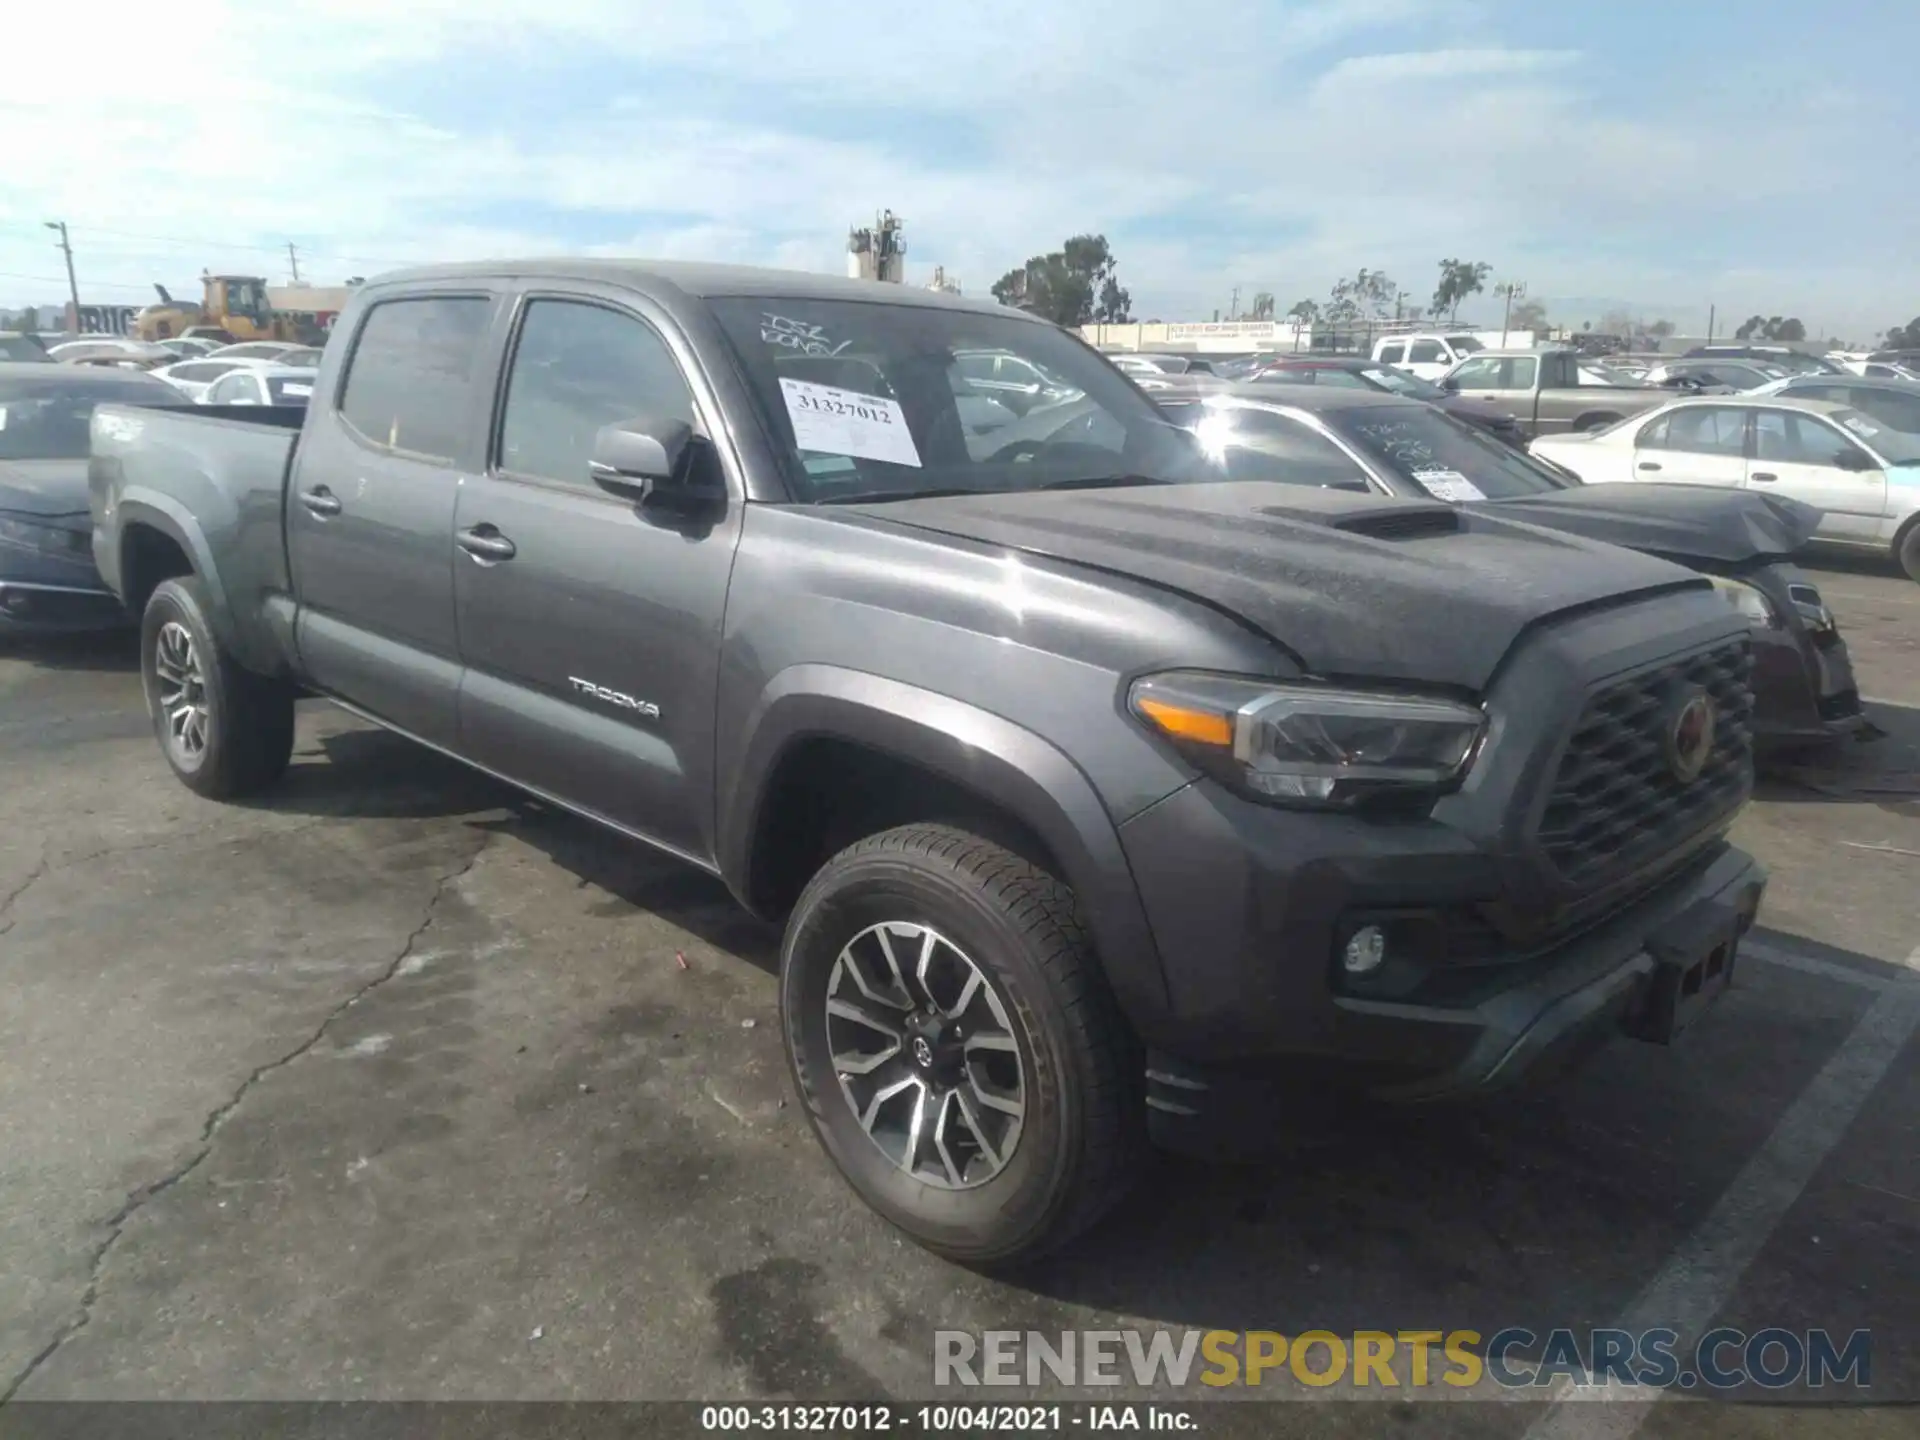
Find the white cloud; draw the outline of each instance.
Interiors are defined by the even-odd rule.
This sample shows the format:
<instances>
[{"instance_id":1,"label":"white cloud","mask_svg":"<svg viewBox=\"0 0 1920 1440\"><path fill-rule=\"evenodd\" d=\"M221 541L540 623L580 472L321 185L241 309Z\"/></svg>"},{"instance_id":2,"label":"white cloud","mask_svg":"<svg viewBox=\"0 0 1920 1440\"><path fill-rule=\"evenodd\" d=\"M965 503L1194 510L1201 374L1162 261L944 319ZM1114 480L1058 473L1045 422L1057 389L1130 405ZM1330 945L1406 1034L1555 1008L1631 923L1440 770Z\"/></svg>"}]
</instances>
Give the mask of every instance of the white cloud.
<instances>
[{"instance_id":1,"label":"white cloud","mask_svg":"<svg viewBox=\"0 0 1920 1440\"><path fill-rule=\"evenodd\" d=\"M65 287L44 219L70 220L86 297L137 303L149 277L182 287L204 266L280 275L289 238L323 280L424 259L563 251L691 255L837 269L846 227L889 205L906 216L912 270L942 263L978 294L1000 271L1082 229L1111 235L1138 307L1167 315L1209 313L1235 284L1292 301L1363 265L1389 270L1421 299L1440 255L1482 256L1541 295L1621 295L1654 306L1719 301L1724 311L1818 309L1829 326L1867 329L1920 300L1920 263L1895 242L1914 233L1920 204L1894 176L1915 142L1877 128L1876 107L1834 84L1750 99L1735 69L1647 106L1595 95L1590 58L1561 49L1487 43L1479 7L1412 0L1237 1L1200 7L986 0L943 14L897 8L876 25L870 0L733 0L645 9L616 0L307 0L288 8L202 0L189 27L148 5L75 0L9 22L9 55L46 57L37 68L13 62L0 104L0 303L55 300ZM587 54L619 62L527 117L525 87ZM395 77L431 75L474 99L461 121ZM204 80L144 94L134 76L169 73L156 54L191 57ZM821 103L871 118L871 133L808 130ZM929 117L959 120L965 147L943 148ZM648 87L665 66L677 82L666 105ZM80 56L74 77L51 61Z\"/></svg>"}]
</instances>

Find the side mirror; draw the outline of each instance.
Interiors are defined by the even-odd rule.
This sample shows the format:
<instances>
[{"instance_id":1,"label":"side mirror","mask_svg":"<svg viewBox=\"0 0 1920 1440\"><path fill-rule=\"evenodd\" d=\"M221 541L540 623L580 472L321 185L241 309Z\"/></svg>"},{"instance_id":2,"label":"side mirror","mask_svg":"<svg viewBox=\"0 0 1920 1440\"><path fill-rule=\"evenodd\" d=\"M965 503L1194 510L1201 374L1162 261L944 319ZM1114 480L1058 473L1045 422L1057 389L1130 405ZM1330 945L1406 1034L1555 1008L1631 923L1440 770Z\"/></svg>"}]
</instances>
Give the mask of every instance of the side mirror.
<instances>
[{"instance_id":1,"label":"side mirror","mask_svg":"<svg viewBox=\"0 0 1920 1440\"><path fill-rule=\"evenodd\" d=\"M1857 448L1847 447L1836 454L1833 462L1835 467L1843 471L1856 472L1867 472L1878 468L1871 457Z\"/></svg>"},{"instance_id":2,"label":"side mirror","mask_svg":"<svg viewBox=\"0 0 1920 1440\"><path fill-rule=\"evenodd\" d=\"M589 464L590 476L603 488L643 502L677 483L695 439L692 426L683 420L643 417L602 427L597 433Z\"/></svg>"},{"instance_id":3,"label":"side mirror","mask_svg":"<svg viewBox=\"0 0 1920 1440\"><path fill-rule=\"evenodd\" d=\"M1458 380L1451 376L1444 376L1438 382L1440 388L1451 393L1457 393L1460 388Z\"/></svg>"}]
</instances>

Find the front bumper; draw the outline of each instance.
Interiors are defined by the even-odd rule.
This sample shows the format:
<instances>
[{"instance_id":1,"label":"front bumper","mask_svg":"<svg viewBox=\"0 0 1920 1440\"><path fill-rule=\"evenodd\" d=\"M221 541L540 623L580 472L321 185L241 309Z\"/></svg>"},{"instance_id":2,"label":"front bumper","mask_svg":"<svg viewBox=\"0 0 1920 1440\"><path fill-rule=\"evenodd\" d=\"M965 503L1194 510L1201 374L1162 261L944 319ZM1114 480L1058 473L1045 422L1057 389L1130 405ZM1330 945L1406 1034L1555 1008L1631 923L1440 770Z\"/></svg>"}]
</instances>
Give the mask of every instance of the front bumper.
<instances>
[{"instance_id":1,"label":"front bumper","mask_svg":"<svg viewBox=\"0 0 1920 1440\"><path fill-rule=\"evenodd\" d=\"M0 635L26 635L103 632L121 628L133 623L117 597L103 588L14 580L0 574Z\"/></svg>"},{"instance_id":2,"label":"front bumper","mask_svg":"<svg viewBox=\"0 0 1920 1440\"><path fill-rule=\"evenodd\" d=\"M1809 627L1795 616L1778 629L1753 631L1755 708L1753 722L1755 747L1763 755L1872 733L1873 729L1863 710L1848 649L1836 626Z\"/></svg>"},{"instance_id":3,"label":"front bumper","mask_svg":"<svg viewBox=\"0 0 1920 1440\"><path fill-rule=\"evenodd\" d=\"M1148 1129L1158 1145L1192 1154L1256 1153L1271 1143L1276 1119L1297 1111L1302 1094L1326 1097L1345 1089L1396 1102L1429 1102L1477 1097L1562 1072L1617 1035L1666 1043L1714 1002L1733 979L1739 940L1753 924L1767 883L1763 869L1746 853L1723 843L1603 922L1544 952L1483 969L1480 986L1454 1003L1409 1003L1336 995L1330 1001L1338 1019L1332 1053L1202 1060L1156 1048L1147 1060Z\"/></svg>"}]
</instances>

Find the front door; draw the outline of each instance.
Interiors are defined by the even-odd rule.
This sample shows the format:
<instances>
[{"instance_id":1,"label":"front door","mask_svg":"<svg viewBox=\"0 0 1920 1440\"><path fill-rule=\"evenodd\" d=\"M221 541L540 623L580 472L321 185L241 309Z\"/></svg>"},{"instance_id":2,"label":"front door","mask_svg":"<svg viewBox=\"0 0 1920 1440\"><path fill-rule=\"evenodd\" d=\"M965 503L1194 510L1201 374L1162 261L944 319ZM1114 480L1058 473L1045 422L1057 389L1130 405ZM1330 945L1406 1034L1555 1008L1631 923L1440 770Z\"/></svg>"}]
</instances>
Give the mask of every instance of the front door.
<instances>
[{"instance_id":1,"label":"front door","mask_svg":"<svg viewBox=\"0 0 1920 1440\"><path fill-rule=\"evenodd\" d=\"M479 462L488 388L479 382L496 300L471 293L406 297L373 304L357 331L338 405L315 393L286 499L288 548L299 612L296 641L304 668L317 686L410 733L444 747L453 745L459 668L451 552L455 502L463 470Z\"/></svg>"},{"instance_id":2,"label":"front door","mask_svg":"<svg viewBox=\"0 0 1920 1440\"><path fill-rule=\"evenodd\" d=\"M1747 464L1746 485L1757 492L1782 494L1823 511L1817 534L1825 540L1873 541L1885 510L1887 475L1867 452L1821 416L1781 409L1760 409L1755 412L1753 457Z\"/></svg>"},{"instance_id":3,"label":"front door","mask_svg":"<svg viewBox=\"0 0 1920 1440\"><path fill-rule=\"evenodd\" d=\"M1642 428L1635 440L1635 480L1738 488L1746 482L1746 442L1747 410L1736 405L1680 405Z\"/></svg>"},{"instance_id":4,"label":"front door","mask_svg":"<svg viewBox=\"0 0 1920 1440\"><path fill-rule=\"evenodd\" d=\"M486 473L462 488L454 524L454 569L464 674L459 699L461 752L488 768L704 863L712 859L714 707L725 603L742 508L736 498L695 514L637 501L596 485L588 469L596 434L605 425L645 417L689 420L701 438L714 434L661 327L617 302L531 294L521 308L507 372L496 449ZM692 460L720 472L719 454L702 438Z\"/></svg>"}]
</instances>

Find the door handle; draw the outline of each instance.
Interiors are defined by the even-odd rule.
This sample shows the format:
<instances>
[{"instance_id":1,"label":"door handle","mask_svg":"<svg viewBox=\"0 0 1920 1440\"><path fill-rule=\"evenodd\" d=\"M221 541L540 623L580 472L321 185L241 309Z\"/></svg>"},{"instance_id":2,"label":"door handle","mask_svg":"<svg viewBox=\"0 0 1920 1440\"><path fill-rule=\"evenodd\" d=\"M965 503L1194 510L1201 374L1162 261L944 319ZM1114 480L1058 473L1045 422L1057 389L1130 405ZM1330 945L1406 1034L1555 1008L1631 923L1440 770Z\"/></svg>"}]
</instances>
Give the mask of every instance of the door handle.
<instances>
[{"instance_id":1,"label":"door handle","mask_svg":"<svg viewBox=\"0 0 1920 1440\"><path fill-rule=\"evenodd\" d=\"M310 512L317 516L330 516L340 514L343 508L341 503L326 486L322 485L299 494L299 500Z\"/></svg>"},{"instance_id":2,"label":"door handle","mask_svg":"<svg viewBox=\"0 0 1920 1440\"><path fill-rule=\"evenodd\" d=\"M1768 483L1777 481L1777 475L1770 472L1754 472L1749 475L1749 479L1755 482Z\"/></svg>"},{"instance_id":3,"label":"door handle","mask_svg":"<svg viewBox=\"0 0 1920 1440\"><path fill-rule=\"evenodd\" d=\"M1656 462L1640 462L1637 467L1640 471L1647 471L1656 472L1661 470L1662 466Z\"/></svg>"},{"instance_id":4,"label":"door handle","mask_svg":"<svg viewBox=\"0 0 1920 1440\"><path fill-rule=\"evenodd\" d=\"M488 524L461 531L456 538L461 548L481 563L492 563L512 559L517 552L515 544Z\"/></svg>"}]
</instances>

